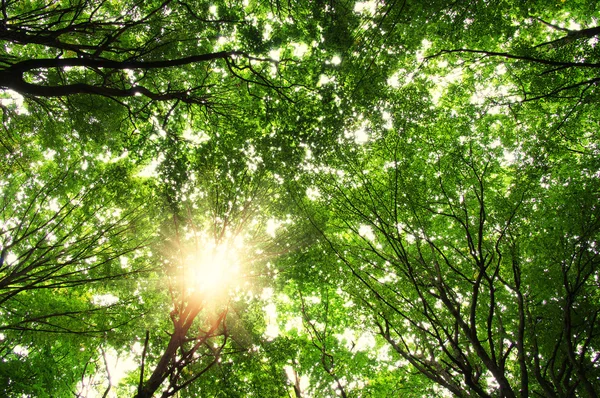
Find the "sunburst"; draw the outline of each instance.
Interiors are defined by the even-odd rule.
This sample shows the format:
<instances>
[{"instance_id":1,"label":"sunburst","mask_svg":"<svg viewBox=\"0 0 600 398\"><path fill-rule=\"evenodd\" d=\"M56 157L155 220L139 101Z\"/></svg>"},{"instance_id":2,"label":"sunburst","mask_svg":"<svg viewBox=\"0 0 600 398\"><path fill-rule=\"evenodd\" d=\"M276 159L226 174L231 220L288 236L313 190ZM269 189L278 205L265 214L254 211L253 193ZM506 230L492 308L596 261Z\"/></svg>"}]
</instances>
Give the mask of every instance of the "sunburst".
<instances>
[{"instance_id":1,"label":"sunburst","mask_svg":"<svg viewBox=\"0 0 600 398\"><path fill-rule=\"evenodd\" d=\"M186 259L185 270L185 278L184 282L190 292L199 293L206 298L215 298L224 297L242 281L242 263L240 254L241 246L239 242L229 241L218 243L202 240L193 252L188 255Z\"/></svg>"}]
</instances>

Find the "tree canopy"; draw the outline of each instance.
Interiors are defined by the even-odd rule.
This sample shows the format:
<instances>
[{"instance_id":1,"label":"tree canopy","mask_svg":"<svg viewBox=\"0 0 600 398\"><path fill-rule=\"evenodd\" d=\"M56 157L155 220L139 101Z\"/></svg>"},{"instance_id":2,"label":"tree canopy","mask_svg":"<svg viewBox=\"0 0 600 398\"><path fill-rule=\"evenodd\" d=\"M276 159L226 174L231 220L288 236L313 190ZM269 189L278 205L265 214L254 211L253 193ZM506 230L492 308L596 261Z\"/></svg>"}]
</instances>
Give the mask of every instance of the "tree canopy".
<instances>
[{"instance_id":1,"label":"tree canopy","mask_svg":"<svg viewBox=\"0 0 600 398\"><path fill-rule=\"evenodd\" d=\"M600 139L599 134L600 6L590 1L298 1L78 0L26 1L5 0L0 3L0 158L0 393L7 397L423 397L597 397L600 390Z\"/></svg>"}]
</instances>

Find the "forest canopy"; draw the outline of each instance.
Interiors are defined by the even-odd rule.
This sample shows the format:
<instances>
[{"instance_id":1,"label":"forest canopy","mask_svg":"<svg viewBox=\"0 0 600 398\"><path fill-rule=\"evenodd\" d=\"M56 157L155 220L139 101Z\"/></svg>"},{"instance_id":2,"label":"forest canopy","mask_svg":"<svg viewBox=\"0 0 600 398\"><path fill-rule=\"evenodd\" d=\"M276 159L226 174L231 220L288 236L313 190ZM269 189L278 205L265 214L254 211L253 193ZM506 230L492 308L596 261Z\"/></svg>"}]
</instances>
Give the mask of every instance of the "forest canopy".
<instances>
[{"instance_id":1,"label":"forest canopy","mask_svg":"<svg viewBox=\"0 0 600 398\"><path fill-rule=\"evenodd\" d=\"M509 397L597 397L600 390L600 88L600 5L590 1L429 1L129 0L3 0L0 7L0 394L7 397Z\"/></svg>"}]
</instances>

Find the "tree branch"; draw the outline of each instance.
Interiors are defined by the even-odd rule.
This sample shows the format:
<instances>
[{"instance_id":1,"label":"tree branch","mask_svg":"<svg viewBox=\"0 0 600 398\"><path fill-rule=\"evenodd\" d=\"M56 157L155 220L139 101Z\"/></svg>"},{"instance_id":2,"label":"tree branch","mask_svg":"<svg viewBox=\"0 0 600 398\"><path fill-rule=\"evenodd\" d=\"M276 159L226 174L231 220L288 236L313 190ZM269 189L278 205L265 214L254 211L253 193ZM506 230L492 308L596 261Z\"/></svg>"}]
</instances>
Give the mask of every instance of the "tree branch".
<instances>
[{"instance_id":1,"label":"tree branch","mask_svg":"<svg viewBox=\"0 0 600 398\"><path fill-rule=\"evenodd\" d=\"M429 56L425 58L426 60L435 58L445 54L460 53L464 53L479 54L488 57L500 57L510 59L519 60L553 66L589 68L600 68L600 63L570 62L548 60L525 55L517 55L505 52L499 52L482 50L466 49L461 49L443 50L435 54Z\"/></svg>"},{"instance_id":2,"label":"tree branch","mask_svg":"<svg viewBox=\"0 0 600 398\"><path fill-rule=\"evenodd\" d=\"M14 64L0 73L17 73L21 74L25 72L37 69L64 68L68 67L105 68L118 70L137 69L143 69L147 70L168 68L221 59L230 58L235 55L246 56L245 53L238 51L221 51L221 52L202 54L181 58L169 60L149 61L132 60L124 61L118 61L106 59L72 58L51 58L33 59L21 61Z\"/></svg>"}]
</instances>

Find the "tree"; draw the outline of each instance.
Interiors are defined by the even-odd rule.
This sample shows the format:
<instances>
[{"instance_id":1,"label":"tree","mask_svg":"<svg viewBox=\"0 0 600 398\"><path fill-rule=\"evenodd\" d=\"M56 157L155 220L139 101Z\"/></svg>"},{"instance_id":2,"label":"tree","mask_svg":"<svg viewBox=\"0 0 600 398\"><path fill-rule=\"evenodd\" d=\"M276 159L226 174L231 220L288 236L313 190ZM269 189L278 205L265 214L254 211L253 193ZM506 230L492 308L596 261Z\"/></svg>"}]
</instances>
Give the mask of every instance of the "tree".
<instances>
[{"instance_id":1,"label":"tree","mask_svg":"<svg viewBox=\"0 0 600 398\"><path fill-rule=\"evenodd\" d=\"M598 254L594 248L597 236L595 180L570 174L546 165L543 180L552 180L552 186L539 187L540 172L535 165L503 161L492 136L433 138L428 144L418 141L422 131L405 131L401 137L391 133L364 149L353 149L335 171L317 173L314 181L322 196L313 207L326 206L335 214L321 230L332 251L345 266L330 270L335 276L344 268L349 278L346 289L370 311L380 334L404 360L430 379L458 396L526 396L530 394L550 396L595 395L597 331L594 322L600 308L588 301L598 267ZM560 202L560 214L553 210ZM574 196L580 199L576 202L567 199Z\"/></svg>"},{"instance_id":2,"label":"tree","mask_svg":"<svg viewBox=\"0 0 600 398\"><path fill-rule=\"evenodd\" d=\"M273 85L252 65L252 61L265 61L236 50L216 50L210 40L216 35L228 36L236 26L245 22L239 9L213 5L213 11L205 3L198 9L187 1L169 1L144 3L134 2L116 4L106 1L94 2L54 3L36 2L25 4L17 2L5 2L2 6L3 21L2 38L9 44L2 56L3 69L0 73L0 86L33 97L61 97L77 94L93 94L115 99L140 95L156 101L171 100L210 106L212 96L211 61L222 60L231 74L238 75L245 69L260 79L257 84ZM202 74L188 73L203 63L207 64ZM169 23L166 27L160 22L168 16ZM181 36L185 26L191 36ZM225 13L222 18L215 18L216 12ZM177 68L177 75L171 72ZM180 80L175 76L186 77Z\"/></svg>"},{"instance_id":3,"label":"tree","mask_svg":"<svg viewBox=\"0 0 600 398\"><path fill-rule=\"evenodd\" d=\"M61 170L51 161L38 161L28 173L15 170L2 180L0 276L0 300L3 309L0 327L4 341L5 361L12 366L18 366L11 353L16 347L34 357L38 349L40 357L55 355L59 358L70 348L75 352L118 329L123 329L141 314L126 315L126 311L138 311L135 297L126 292L127 279L149 274L153 267L142 258L149 241L147 226L149 207L139 203L135 197L141 192L125 181L118 181L113 178L126 178L125 169L117 165L100 170L87 170L86 178L78 178L81 164L74 163ZM3 374L7 381L4 392L8 395L20 382L38 389L37 376L50 380L49 373L35 367L24 375L24 381L16 381L4 369ZM68 376L75 380L79 377L77 373L88 359L82 351L78 363L73 364ZM57 334L66 336L62 348L51 344ZM128 200L120 200L118 207L115 200L126 193Z\"/></svg>"}]
</instances>

